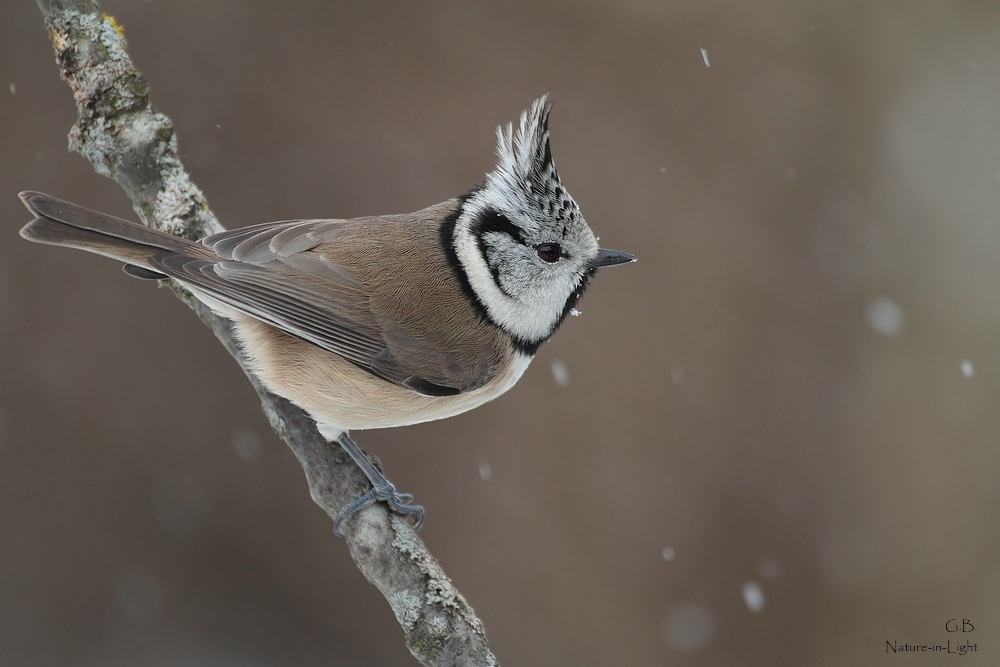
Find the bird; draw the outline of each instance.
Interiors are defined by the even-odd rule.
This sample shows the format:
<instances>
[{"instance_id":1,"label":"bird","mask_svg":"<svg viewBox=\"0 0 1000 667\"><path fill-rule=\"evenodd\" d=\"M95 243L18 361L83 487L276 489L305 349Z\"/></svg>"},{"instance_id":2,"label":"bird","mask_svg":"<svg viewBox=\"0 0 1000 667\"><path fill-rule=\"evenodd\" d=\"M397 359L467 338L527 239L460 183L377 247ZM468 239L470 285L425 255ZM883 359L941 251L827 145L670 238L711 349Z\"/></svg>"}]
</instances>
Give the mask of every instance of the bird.
<instances>
[{"instance_id":1,"label":"bird","mask_svg":"<svg viewBox=\"0 0 1000 667\"><path fill-rule=\"evenodd\" d=\"M334 533L342 536L341 525L365 507L381 501L420 528L425 514L409 494L400 494L350 437L352 430L403 426L457 415L498 397L516 384L535 354L574 309L596 270L636 261L630 253L603 249L555 170L549 135L550 104L546 93L520 115L519 123L497 127L496 164L480 185L459 196L412 213L343 219L310 219L263 223L226 231L193 241L36 192L22 192L19 197L35 218L19 231L29 241L85 250L123 262L125 273L140 279L175 281L230 322L249 369L269 391L288 400L310 414L325 440L338 443L364 471L373 489L344 506L334 522Z\"/></svg>"}]
</instances>

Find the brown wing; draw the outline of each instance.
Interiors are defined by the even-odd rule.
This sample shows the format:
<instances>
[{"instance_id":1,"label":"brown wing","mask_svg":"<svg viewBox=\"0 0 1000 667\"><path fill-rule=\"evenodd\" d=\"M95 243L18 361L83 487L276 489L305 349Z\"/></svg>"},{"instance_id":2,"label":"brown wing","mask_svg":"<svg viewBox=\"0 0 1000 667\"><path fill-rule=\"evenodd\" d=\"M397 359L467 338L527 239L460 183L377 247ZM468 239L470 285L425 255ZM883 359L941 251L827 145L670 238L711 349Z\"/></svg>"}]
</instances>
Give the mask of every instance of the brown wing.
<instances>
[{"instance_id":1,"label":"brown wing","mask_svg":"<svg viewBox=\"0 0 1000 667\"><path fill-rule=\"evenodd\" d=\"M493 377L500 355L492 338L462 351L467 330L448 330L465 301L449 302L448 279L432 271L438 246L434 216L419 214L397 217L391 226L377 218L349 220L309 220L267 224L216 234L201 242L221 258L221 262L164 252L150 258L148 265L236 309L334 353L388 381L428 396L451 395L479 388ZM422 308L442 300L452 305L444 315L427 317ZM476 325L481 326L470 309L466 310Z\"/></svg>"}]
</instances>

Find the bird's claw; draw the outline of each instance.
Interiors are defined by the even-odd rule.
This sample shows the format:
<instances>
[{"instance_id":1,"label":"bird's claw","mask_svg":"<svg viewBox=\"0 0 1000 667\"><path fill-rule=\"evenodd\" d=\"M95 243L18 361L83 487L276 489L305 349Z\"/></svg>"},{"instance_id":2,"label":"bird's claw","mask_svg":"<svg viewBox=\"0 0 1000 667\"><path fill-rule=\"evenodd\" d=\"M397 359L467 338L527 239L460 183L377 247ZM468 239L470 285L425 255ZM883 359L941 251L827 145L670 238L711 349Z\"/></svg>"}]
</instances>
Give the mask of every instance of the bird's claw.
<instances>
[{"instance_id":1,"label":"bird's claw","mask_svg":"<svg viewBox=\"0 0 1000 667\"><path fill-rule=\"evenodd\" d=\"M385 502L391 510L413 521L414 530L419 530L424 520L424 510L422 506L409 504L413 499L412 494L398 494L392 484L385 480L383 484L373 487L370 491L343 507L334 523L333 531L336 536L343 537L340 528L343 521L349 519L362 510L377 502Z\"/></svg>"}]
</instances>

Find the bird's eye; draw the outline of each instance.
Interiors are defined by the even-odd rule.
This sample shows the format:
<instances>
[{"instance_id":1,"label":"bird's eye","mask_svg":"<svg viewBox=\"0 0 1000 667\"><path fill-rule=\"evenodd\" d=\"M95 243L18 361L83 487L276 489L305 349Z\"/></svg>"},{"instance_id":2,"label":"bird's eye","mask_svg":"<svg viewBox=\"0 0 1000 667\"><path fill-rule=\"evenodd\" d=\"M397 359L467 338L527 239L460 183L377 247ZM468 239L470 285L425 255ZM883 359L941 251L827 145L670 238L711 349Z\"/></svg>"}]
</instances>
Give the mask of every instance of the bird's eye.
<instances>
[{"instance_id":1,"label":"bird's eye","mask_svg":"<svg viewBox=\"0 0 1000 667\"><path fill-rule=\"evenodd\" d=\"M536 250L540 258L544 261L550 263L556 262L561 257L561 249L558 244L550 243L537 246Z\"/></svg>"}]
</instances>

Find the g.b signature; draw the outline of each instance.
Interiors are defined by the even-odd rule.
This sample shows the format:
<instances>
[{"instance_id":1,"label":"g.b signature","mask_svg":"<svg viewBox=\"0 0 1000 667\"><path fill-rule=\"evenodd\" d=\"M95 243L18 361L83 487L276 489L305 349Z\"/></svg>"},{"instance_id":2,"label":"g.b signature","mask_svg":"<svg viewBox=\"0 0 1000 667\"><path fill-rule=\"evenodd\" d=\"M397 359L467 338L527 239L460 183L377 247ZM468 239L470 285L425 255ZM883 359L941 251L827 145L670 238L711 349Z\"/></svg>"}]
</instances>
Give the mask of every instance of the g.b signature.
<instances>
[{"instance_id":1,"label":"g.b signature","mask_svg":"<svg viewBox=\"0 0 1000 667\"><path fill-rule=\"evenodd\" d=\"M954 618L948 620L945 625L946 631L950 633L959 632L966 633L975 631L976 628L970 619L958 619Z\"/></svg>"}]
</instances>

